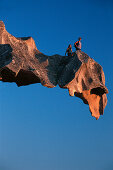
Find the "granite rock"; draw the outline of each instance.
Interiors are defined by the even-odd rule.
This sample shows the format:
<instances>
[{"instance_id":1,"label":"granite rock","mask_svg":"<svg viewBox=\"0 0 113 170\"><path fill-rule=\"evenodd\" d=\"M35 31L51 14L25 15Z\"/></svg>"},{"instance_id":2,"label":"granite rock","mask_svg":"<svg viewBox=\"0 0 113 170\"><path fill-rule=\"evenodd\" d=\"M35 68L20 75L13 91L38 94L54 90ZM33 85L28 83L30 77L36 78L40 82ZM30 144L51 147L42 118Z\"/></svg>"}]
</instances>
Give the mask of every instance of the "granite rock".
<instances>
[{"instance_id":1,"label":"granite rock","mask_svg":"<svg viewBox=\"0 0 113 170\"><path fill-rule=\"evenodd\" d=\"M38 50L32 37L27 37L17 38L8 33L5 28L3 21L0 21L0 80L4 82L15 82L19 86L23 86L35 83L40 83L44 86L51 88L57 86L58 84L60 88L65 88L69 90L70 96L76 96L82 99L84 103L89 105L90 113L91 111L92 116L98 119L100 115L103 115L104 109L107 103L107 99L106 94L109 92L105 85L105 78L104 73L102 67L85 53L80 50L76 51L72 57L57 55L49 56L45 55Z\"/></svg>"}]
</instances>

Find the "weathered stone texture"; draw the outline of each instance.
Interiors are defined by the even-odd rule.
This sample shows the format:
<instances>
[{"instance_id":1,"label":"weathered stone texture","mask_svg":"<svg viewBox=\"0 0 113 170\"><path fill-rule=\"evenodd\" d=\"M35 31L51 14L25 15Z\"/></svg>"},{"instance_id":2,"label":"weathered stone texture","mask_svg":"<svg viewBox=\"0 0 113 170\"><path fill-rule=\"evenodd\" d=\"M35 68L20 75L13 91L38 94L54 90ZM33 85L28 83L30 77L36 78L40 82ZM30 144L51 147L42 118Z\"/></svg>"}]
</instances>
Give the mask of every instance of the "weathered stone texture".
<instances>
[{"instance_id":1,"label":"weathered stone texture","mask_svg":"<svg viewBox=\"0 0 113 170\"><path fill-rule=\"evenodd\" d=\"M104 73L101 66L97 63L85 53L79 50L75 52L74 56L71 57L58 55L48 56L45 55L38 50L32 37L17 38L11 35L6 31L4 23L0 20L0 80L4 82L15 82L19 86L21 86L36 83L40 83L44 86L52 88L58 85L62 88L68 88L70 96L76 96L82 99L85 104L89 104L89 108L93 116L97 119L103 114L107 101L106 93L109 93L105 85L105 78Z\"/></svg>"}]
</instances>

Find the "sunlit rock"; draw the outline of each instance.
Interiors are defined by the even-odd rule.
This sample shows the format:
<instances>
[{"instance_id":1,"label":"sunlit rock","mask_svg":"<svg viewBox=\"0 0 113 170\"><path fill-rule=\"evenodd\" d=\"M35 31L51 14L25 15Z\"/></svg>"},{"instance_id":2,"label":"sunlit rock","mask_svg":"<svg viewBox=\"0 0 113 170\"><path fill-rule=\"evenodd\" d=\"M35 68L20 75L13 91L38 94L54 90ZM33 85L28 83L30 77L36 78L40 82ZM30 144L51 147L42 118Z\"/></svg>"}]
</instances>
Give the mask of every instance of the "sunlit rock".
<instances>
[{"instance_id":1,"label":"sunlit rock","mask_svg":"<svg viewBox=\"0 0 113 170\"><path fill-rule=\"evenodd\" d=\"M17 38L13 36L6 31L4 23L0 20L0 80L4 82L15 82L19 86L27 85L35 83L40 83L44 86L51 88L58 85L62 88L68 89L70 96L76 96L82 99L85 104L89 104L89 108L91 112L92 116L98 119L100 115L103 115L104 109L107 103L107 98L105 94L109 92L105 86L105 78L104 73L101 66L86 54L80 50L76 51L72 57L57 55L49 56L45 55L38 50L32 37Z\"/></svg>"}]
</instances>

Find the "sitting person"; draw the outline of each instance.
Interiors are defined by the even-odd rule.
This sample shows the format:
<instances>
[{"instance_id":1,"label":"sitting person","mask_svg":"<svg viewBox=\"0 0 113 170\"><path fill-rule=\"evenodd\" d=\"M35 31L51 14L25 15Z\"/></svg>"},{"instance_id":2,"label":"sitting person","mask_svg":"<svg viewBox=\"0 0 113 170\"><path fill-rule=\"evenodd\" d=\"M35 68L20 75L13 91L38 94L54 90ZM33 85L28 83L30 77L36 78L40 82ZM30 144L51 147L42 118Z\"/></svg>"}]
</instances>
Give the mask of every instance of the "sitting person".
<instances>
[{"instance_id":1,"label":"sitting person","mask_svg":"<svg viewBox=\"0 0 113 170\"><path fill-rule=\"evenodd\" d=\"M75 46L76 50L81 50L81 37L79 37L77 42L74 43L74 48Z\"/></svg>"},{"instance_id":2,"label":"sitting person","mask_svg":"<svg viewBox=\"0 0 113 170\"><path fill-rule=\"evenodd\" d=\"M68 56L72 56L72 47L70 43L65 53L65 57L67 52Z\"/></svg>"}]
</instances>

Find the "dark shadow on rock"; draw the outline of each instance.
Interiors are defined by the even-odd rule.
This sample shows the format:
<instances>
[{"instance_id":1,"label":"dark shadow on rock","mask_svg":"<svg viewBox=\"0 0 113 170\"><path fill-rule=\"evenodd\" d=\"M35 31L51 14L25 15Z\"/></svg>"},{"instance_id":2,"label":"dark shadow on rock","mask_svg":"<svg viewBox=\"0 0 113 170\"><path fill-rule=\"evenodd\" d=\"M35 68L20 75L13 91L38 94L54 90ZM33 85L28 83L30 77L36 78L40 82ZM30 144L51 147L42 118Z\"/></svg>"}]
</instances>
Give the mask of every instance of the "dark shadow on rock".
<instances>
[{"instance_id":1,"label":"dark shadow on rock","mask_svg":"<svg viewBox=\"0 0 113 170\"><path fill-rule=\"evenodd\" d=\"M105 93L106 95L107 92L105 88L103 87L104 88L100 87L95 88L91 89L90 94L95 94L101 96Z\"/></svg>"},{"instance_id":2,"label":"dark shadow on rock","mask_svg":"<svg viewBox=\"0 0 113 170\"><path fill-rule=\"evenodd\" d=\"M84 103L87 104L88 104L88 101L84 98L82 93L78 93L76 92L74 93L76 97L78 97L83 100Z\"/></svg>"},{"instance_id":3,"label":"dark shadow on rock","mask_svg":"<svg viewBox=\"0 0 113 170\"><path fill-rule=\"evenodd\" d=\"M87 88L87 87L83 79L82 80L82 89L83 91L88 89Z\"/></svg>"},{"instance_id":4,"label":"dark shadow on rock","mask_svg":"<svg viewBox=\"0 0 113 170\"><path fill-rule=\"evenodd\" d=\"M74 79L76 73L79 69L82 63L79 59L76 53L75 52L74 56L70 57L68 61L64 67L62 69L61 74L60 72L58 83L60 86L61 87L65 86L67 84Z\"/></svg>"},{"instance_id":5,"label":"dark shadow on rock","mask_svg":"<svg viewBox=\"0 0 113 170\"><path fill-rule=\"evenodd\" d=\"M61 63L64 56L56 55L52 55L54 56L49 56L48 59L48 64L46 68L48 71L47 73L49 81L55 86L58 84L59 77L59 73L60 75L62 71L65 66L65 63L64 65L62 64Z\"/></svg>"},{"instance_id":6,"label":"dark shadow on rock","mask_svg":"<svg viewBox=\"0 0 113 170\"><path fill-rule=\"evenodd\" d=\"M103 115L104 110L103 105L103 97L101 96L99 104L99 111L100 115Z\"/></svg>"},{"instance_id":7,"label":"dark shadow on rock","mask_svg":"<svg viewBox=\"0 0 113 170\"><path fill-rule=\"evenodd\" d=\"M27 40L31 38L32 37L15 37L19 40Z\"/></svg>"},{"instance_id":8,"label":"dark shadow on rock","mask_svg":"<svg viewBox=\"0 0 113 170\"><path fill-rule=\"evenodd\" d=\"M48 56L47 56L43 54L35 54L35 56L38 60L40 63L40 64L44 62L48 59Z\"/></svg>"},{"instance_id":9,"label":"dark shadow on rock","mask_svg":"<svg viewBox=\"0 0 113 170\"><path fill-rule=\"evenodd\" d=\"M17 85L19 86L23 86L36 83L40 83L40 79L31 71L28 71L21 69L17 75L16 77L16 81L15 79Z\"/></svg>"},{"instance_id":10,"label":"dark shadow on rock","mask_svg":"<svg viewBox=\"0 0 113 170\"><path fill-rule=\"evenodd\" d=\"M15 77L16 73L9 69L10 68L5 67L3 69L2 67L1 73L2 81L5 82L15 82Z\"/></svg>"},{"instance_id":11,"label":"dark shadow on rock","mask_svg":"<svg viewBox=\"0 0 113 170\"><path fill-rule=\"evenodd\" d=\"M2 68L8 64L12 61L12 56L11 51L12 53L12 49L10 45L11 44L0 44L0 68Z\"/></svg>"}]
</instances>

